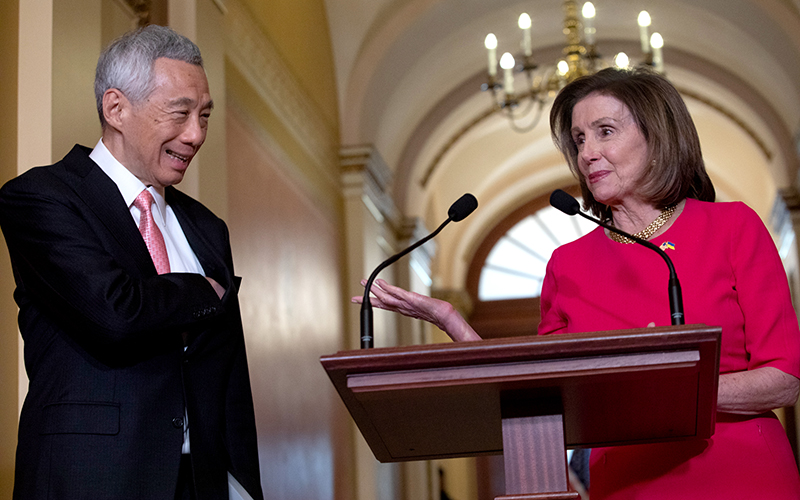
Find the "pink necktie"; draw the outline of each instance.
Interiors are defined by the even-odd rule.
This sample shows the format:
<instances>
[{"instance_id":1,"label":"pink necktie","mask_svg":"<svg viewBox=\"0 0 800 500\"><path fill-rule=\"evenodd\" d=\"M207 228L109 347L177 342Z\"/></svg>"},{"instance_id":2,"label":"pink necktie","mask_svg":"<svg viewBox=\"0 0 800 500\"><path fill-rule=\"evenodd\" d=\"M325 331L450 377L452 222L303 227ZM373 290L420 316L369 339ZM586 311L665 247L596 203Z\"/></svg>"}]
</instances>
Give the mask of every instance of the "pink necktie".
<instances>
[{"instance_id":1,"label":"pink necktie","mask_svg":"<svg viewBox=\"0 0 800 500\"><path fill-rule=\"evenodd\" d=\"M146 189L138 195L133 204L141 211L139 230L146 244L148 250L155 265L158 274L170 273L170 266L164 240L161 232L155 223L150 206L154 203L153 195Z\"/></svg>"}]
</instances>

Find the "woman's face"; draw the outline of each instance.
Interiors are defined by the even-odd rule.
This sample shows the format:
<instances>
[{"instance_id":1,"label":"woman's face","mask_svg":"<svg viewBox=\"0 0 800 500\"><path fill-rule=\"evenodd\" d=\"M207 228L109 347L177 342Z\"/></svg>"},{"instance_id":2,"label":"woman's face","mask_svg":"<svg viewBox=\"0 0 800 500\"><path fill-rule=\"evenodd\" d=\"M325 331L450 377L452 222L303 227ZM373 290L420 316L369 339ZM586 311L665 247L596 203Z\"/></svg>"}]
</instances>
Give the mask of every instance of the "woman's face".
<instances>
[{"instance_id":1,"label":"woman's face","mask_svg":"<svg viewBox=\"0 0 800 500\"><path fill-rule=\"evenodd\" d=\"M577 147L578 153L577 159L578 167L595 199L600 203L611 206L618 206L635 200L640 201L635 191L648 159L648 145L629 109L624 103L614 97L593 93L578 102L574 107L572 115L572 138Z\"/></svg>"}]
</instances>

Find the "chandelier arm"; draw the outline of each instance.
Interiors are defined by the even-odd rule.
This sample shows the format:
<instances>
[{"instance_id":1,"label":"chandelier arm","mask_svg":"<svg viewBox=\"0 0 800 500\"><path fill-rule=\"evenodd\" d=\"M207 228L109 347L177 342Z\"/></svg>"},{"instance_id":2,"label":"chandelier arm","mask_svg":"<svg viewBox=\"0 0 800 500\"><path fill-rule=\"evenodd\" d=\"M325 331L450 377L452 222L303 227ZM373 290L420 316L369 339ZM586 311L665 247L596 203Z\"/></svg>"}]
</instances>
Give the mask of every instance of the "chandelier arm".
<instances>
[{"instance_id":1,"label":"chandelier arm","mask_svg":"<svg viewBox=\"0 0 800 500\"><path fill-rule=\"evenodd\" d=\"M502 93L496 90L495 86L488 87L491 91L492 99L494 103L494 108L497 110L502 110L505 106L505 98Z\"/></svg>"},{"instance_id":2,"label":"chandelier arm","mask_svg":"<svg viewBox=\"0 0 800 500\"><path fill-rule=\"evenodd\" d=\"M535 99L531 98L531 102L539 104L538 108L532 121L527 125L519 126L516 121L517 119L511 112L507 112L506 115L509 121L509 125L515 132L524 133L532 131L538 124L542 116L545 102L545 99Z\"/></svg>"},{"instance_id":3,"label":"chandelier arm","mask_svg":"<svg viewBox=\"0 0 800 500\"><path fill-rule=\"evenodd\" d=\"M517 109L509 108L508 113L514 117L515 119L519 118L523 118L529 114L533 109L536 104L539 100L535 96L535 94L529 93L520 95L517 99L519 103L524 100L528 100L524 110L517 107Z\"/></svg>"},{"instance_id":4,"label":"chandelier arm","mask_svg":"<svg viewBox=\"0 0 800 500\"><path fill-rule=\"evenodd\" d=\"M542 88L543 81L541 76L539 77L539 83L534 75L535 66L529 68L523 69L527 77L528 89L525 93L520 94L515 100L518 104L525 100L529 100L524 110L520 109L510 111L514 116L514 118L523 118L529 114L538 101L543 99L541 96L543 92L546 92L546 88ZM545 69L544 74L548 73ZM542 103L540 103L541 108Z\"/></svg>"}]
</instances>

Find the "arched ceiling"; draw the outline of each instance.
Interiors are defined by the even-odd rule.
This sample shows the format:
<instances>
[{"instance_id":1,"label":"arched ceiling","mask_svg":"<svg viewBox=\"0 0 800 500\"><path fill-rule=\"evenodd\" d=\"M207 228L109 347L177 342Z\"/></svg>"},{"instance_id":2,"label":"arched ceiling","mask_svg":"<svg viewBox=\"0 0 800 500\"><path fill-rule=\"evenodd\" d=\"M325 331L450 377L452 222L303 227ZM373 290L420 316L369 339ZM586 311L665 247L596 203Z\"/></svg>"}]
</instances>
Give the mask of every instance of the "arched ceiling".
<instances>
[{"instance_id":1,"label":"arched ceiling","mask_svg":"<svg viewBox=\"0 0 800 500\"><path fill-rule=\"evenodd\" d=\"M467 190L478 197L481 208L458 228L441 235L437 274L446 281L459 281L471 251L490 227L524 201L572 180L551 142L546 115L530 133L518 134L497 114L486 117L491 98L479 88L485 80L486 55L482 45L486 33L494 32L499 40L498 52L517 52L520 36L515 21L522 11L533 17L533 50L539 64L555 63L564 44L562 0L325 0L333 45L343 145L373 144L395 174L393 195L400 211L408 216L420 216L432 228L444 218L449 204ZM653 20L652 29L664 35L666 74L683 93L699 131L709 172L722 198L744 200L767 218L777 189L793 184L800 166L797 149L800 126L800 0L596 0L597 49L604 55L624 50L635 59L639 53L636 20L639 10L647 9Z\"/></svg>"}]
</instances>

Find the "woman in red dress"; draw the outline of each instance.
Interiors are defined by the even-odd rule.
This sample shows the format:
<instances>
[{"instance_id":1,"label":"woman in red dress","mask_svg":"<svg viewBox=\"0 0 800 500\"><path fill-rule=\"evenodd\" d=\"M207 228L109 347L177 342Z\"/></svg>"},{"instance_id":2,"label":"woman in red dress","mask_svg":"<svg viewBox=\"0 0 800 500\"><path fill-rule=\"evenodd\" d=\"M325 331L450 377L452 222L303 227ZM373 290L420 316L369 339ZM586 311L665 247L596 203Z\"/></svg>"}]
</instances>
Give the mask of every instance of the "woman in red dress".
<instances>
[{"instance_id":1,"label":"woman in red dress","mask_svg":"<svg viewBox=\"0 0 800 500\"><path fill-rule=\"evenodd\" d=\"M550 117L553 139L581 184L585 208L615 227L666 248L682 281L687 322L722 326L720 371L715 434L710 439L593 449L591 457L591 499L740 499L760 498L796 500L800 497L800 476L786 435L772 409L795 404L800 390L800 333L784 270L772 239L758 216L743 203L714 203L715 192L704 166L696 130L683 100L673 86L661 76L645 70L627 71L608 69L568 84L555 99ZM669 325L665 271L659 255L599 227L587 235L556 250L548 264L541 299L542 318L539 335ZM449 304L376 281L374 305L432 322L456 340L475 340L480 338Z\"/></svg>"}]
</instances>

